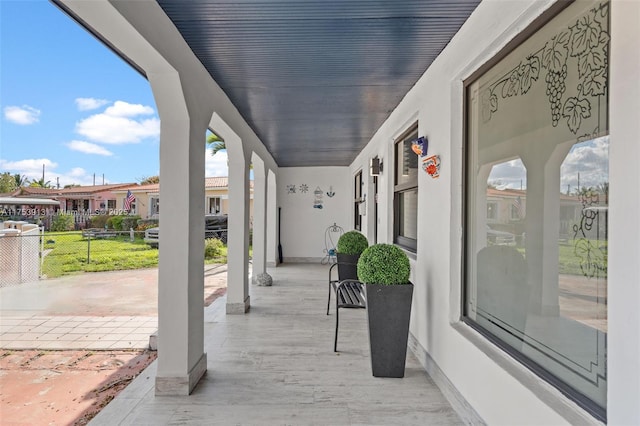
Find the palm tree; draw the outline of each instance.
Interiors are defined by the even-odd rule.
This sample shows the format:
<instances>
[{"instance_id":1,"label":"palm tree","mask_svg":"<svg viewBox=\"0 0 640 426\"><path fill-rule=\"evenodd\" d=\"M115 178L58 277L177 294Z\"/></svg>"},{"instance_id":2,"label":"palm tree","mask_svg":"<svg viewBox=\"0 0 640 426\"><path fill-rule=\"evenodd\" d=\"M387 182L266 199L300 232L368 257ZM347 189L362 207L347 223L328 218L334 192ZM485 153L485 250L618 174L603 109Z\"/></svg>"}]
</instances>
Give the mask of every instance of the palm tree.
<instances>
[{"instance_id":1,"label":"palm tree","mask_svg":"<svg viewBox=\"0 0 640 426\"><path fill-rule=\"evenodd\" d=\"M29 185L29 179L25 176L18 173L14 175L14 176L16 188L18 188Z\"/></svg>"},{"instance_id":2,"label":"palm tree","mask_svg":"<svg viewBox=\"0 0 640 426\"><path fill-rule=\"evenodd\" d=\"M212 133L207 137L206 141L207 145L211 150L212 156L216 154L217 152L222 150L226 150L226 145L224 141L217 135L213 133Z\"/></svg>"},{"instance_id":3,"label":"palm tree","mask_svg":"<svg viewBox=\"0 0 640 426\"><path fill-rule=\"evenodd\" d=\"M45 181L44 178L39 178L41 179L31 181L30 185L28 185L32 187L47 188L52 188L51 182L49 181Z\"/></svg>"},{"instance_id":4,"label":"palm tree","mask_svg":"<svg viewBox=\"0 0 640 426\"><path fill-rule=\"evenodd\" d=\"M207 138L206 142L208 146L211 150L212 156L216 155L216 153L222 150L226 150L226 145L224 141L220 137L213 133L211 133ZM253 164L250 164L250 169L253 169Z\"/></svg>"}]
</instances>

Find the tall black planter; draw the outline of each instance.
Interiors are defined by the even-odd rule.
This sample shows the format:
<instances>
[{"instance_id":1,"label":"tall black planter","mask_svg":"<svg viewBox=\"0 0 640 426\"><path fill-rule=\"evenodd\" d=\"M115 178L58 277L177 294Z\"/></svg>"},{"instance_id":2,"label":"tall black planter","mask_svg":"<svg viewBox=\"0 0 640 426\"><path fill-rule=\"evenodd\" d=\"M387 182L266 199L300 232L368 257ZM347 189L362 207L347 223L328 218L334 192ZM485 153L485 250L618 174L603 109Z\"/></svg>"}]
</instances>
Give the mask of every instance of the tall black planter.
<instances>
[{"instance_id":1,"label":"tall black planter","mask_svg":"<svg viewBox=\"0 0 640 426\"><path fill-rule=\"evenodd\" d=\"M412 297L414 285L410 283L405 285L390 285L366 284L367 313L368 317L371 361L373 376L378 377L390 377L399 378L404 377Z\"/></svg>"},{"instance_id":2,"label":"tall black planter","mask_svg":"<svg viewBox=\"0 0 640 426\"><path fill-rule=\"evenodd\" d=\"M357 272L357 265L360 254L352 255L337 253L338 269L338 276L340 281L348 279L358 279Z\"/></svg>"}]
</instances>

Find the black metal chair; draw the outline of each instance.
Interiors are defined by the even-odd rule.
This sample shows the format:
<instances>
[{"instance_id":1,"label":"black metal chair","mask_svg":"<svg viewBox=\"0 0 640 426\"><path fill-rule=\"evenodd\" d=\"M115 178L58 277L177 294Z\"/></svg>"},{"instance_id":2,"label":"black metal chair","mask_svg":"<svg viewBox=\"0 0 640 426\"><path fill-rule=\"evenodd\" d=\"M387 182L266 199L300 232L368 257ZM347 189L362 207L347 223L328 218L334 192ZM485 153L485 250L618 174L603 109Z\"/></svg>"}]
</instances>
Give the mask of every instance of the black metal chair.
<instances>
[{"instance_id":1,"label":"black metal chair","mask_svg":"<svg viewBox=\"0 0 640 426\"><path fill-rule=\"evenodd\" d=\"M363 285L360 281L353 279L348 279L341 281L334 281L330 283L336 294L336 323L334 343L334 352L337 352L337 345L339 322L339 308L351 308L362 309L366 308L364 289Z\"/></svg>"},{"instance_id":2,"label":"black metal chair","mask_svg":"<svg viewBox=\"0 0 640 426\"><path fill-rule=\"evenodd\" d=\"M357 280L357 264L335 262L329 269L329 281L328 292L327 311L327 315L329 315L330 304L331 294L332 290L335 291L334 285L339 282L343 280ZM334 279L332 276L333 274L334 268L337 268L338 279Z\"/></svg>"}]
</instances>

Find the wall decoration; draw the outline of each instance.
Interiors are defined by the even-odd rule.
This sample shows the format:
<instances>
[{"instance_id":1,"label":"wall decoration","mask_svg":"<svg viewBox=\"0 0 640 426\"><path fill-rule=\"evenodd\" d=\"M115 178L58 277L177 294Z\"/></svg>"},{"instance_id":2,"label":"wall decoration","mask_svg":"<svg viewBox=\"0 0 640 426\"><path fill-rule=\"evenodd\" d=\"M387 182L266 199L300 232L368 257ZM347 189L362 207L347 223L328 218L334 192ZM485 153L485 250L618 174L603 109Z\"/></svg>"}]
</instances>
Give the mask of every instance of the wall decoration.
<instances>
[{"instance_id":1,"label":"wall decoration","mask_svg":"<svg viewBox=\"0 0 640 426\"><path fill-rule=\"evenodd\" d=\"M609 3L603 2L555 32L539 32L526 46L532 50L518 49L509 56L512 66L496 69L501 72L481 86L481 113L483 124L488 124L498 115L504 122L523 110L528 113L544 103L547 108L544 118L553 128L564 127L573 135L580 136L596 135L608 128L605 99L608 95L608 51L610 38L608 21ZM526 97L526 109L514 109L514 100L519 97ZM524 114L531 130L531 114ZM541 117L535 117L542 122Z\"/></svg>"},{"instance_id":2,"label":"wall decoration","mask_svg":"<svg viewBox=\"0 0 640 426\"><path fill-rule=\"evenodd\" d=\"M318 209L323 209L323 192L321 188L320 187L316 187L314 191L314 197L313 208Z\"/></svg>"},{"instance_id":3,"label":"wall decoration","mask_svg":"<svg viewBox=\"0 0 640 426\"><path fill-rule=\"evenodd\" d=\"M300 193L307 193L309 189L308 185L306 184L301 184L299 188Z\"/></svg>"},{"instance_id":4,"label":"wall decoration","mask_svg":"<svg viewBox=\"0 0 640 426\"><path fill-rule=\"evenodd\" d=\"M428 139L424 136L422 136L412 142L412 149L414 153L422 157L426 156L428 151Z\"/></svg>"},{"instance_id":5,"label":"wall decoration","mask_svg":"<svg viewBox=\"0 0 640 426\"><path fill-rule=\"evenodd\" d=\"M326 195L331 198L335 196L335 191L334 193L333 188L331 185L330 188L328 192L327 191Z\"/></svg>"},{"instance_id":6,"label":"wall decoration","mask_svg":"<svg viewBox=\"0 0 640 426\"><path fill-rule=\"evenodd\" d=\"M422 159L422 166L423 170L427 172L432 178L438 178L440 169L440 155L433 155L432 156L426 157Z\"/></svg>"},{"instance_id":7,"label":"wall decoration","mask_svg":"<svg viewBox=\"0 0 640 426\"><path fill-rule=\"evenodd\" d=\"M287 185L287 193L290 194L295 194L296 192L296 185Z\"/></svg>"}]
</instances>

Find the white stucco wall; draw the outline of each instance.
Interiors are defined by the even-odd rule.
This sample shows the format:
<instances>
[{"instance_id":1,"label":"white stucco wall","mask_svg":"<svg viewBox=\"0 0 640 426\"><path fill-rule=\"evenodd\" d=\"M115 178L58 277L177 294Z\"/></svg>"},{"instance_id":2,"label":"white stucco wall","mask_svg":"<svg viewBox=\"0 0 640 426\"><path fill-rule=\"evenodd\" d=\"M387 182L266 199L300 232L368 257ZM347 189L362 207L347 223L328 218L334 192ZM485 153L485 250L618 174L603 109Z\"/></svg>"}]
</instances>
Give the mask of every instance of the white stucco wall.
<instances>
[{"instance_id":1,"label":"white stucco wall","mask_svg":"<svg viewBox=\"0 0 640 426\"><path fill-rule=\"evenodd\" d=\"M419 171L418 241L417 253L412 256L412 276L415 286L410 332L455 388L488 424L554 424L583 423L595 420L558 392L460 322L461 298L463 123L463 80L493 56L508 42L551 5L553 1L483 1L457 35L404 99L351 166L351 172L367 166L369 159L377 155L389 166L381 177L381 204L379 242L392 242L393 216L392 147L394 139L417 120L419 124L419 135L430 139L429 154L440 154L442 162L439 180ZM611 104L613 113L618 111L619 121L611 117L610 208L633 223L633 232L625 234L622 226L611 225L609 237L611 249L611 268L625 264L625 270L610 271L609 287L610 313L608 349L620 362L613 366L609 357L609 396L608 416L619 424L639 424L640 416L637 402L640 398L638 379L624 381L626 371L638 376L640 353L640 322L638 314L637 257L640 244L637 221L638 213L638 147L638 60L640 49L639 2L614 0L612 8ZM617 84L630 84L625 95L622 88L616 90ZM624 169L627 177L623 178L615 169ZM622 197L634 199L624 207ZM633 296L624 299L622 290Z\"/></svg>"},{"instance_id":2,"label":"white stucco wall","mask_svg":"<svg viewBox=\"0 0 640 426\"><path fill-rule=\"evenodd\" d=\"M304 168L291 167L279 169L278 178L278 195L279 205L282 209L281 225L282 229L281 233L284 262L321 261L325 255L325 232L327 228L335 223L347 231L353 229L352 208L352 198L353 178L348 167L320 167ZM314 192L318 187L322 192L321 203L317 203ZM295 185L295 193L288 193L288 185ZM306 185L308 189L307 193L301 192L301 185ZM335 194L332 198L327 195L331 188ZM321 204L323 209L314 208L314 204Z\"/></svg>"}]
</instances>

